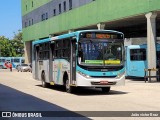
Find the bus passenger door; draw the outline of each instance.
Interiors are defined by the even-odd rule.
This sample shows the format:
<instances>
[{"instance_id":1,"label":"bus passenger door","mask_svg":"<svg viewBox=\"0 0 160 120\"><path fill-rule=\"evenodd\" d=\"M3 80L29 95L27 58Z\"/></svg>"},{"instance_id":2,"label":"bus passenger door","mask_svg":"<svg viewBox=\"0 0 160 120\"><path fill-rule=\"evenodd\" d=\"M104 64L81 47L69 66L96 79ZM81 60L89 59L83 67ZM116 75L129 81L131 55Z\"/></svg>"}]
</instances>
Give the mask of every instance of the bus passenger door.
<instances>
[{"instance_id":1,"label":"bus passenger door","mask_svg":"<svg viewBox=\"0 0 160 120\"><path fill-rule=\"evenodd\" d=\"M71 38L71 51L70 64L70 83L71 85L75 85L76 83L76 38Z\"/></svg>"},{"instance_id":2,"label":"bus passenger door","mask_svg":"<svg viewBox=\"0 0 160 120\"><path fill-rule=\"evenodd\" d=\"M49 52L50 50L49 56L50 54L49 61L49 79L50 83L54 81L54 73L52 72L54 72L53 68L54 70L53 64L54 66L54 54L55 50L54 52L55 48L55 44L53 43L51 43L50 45L50 49ZM54 83L53 82L53 84L54 84Z\"/></svg>"}]
</instances>

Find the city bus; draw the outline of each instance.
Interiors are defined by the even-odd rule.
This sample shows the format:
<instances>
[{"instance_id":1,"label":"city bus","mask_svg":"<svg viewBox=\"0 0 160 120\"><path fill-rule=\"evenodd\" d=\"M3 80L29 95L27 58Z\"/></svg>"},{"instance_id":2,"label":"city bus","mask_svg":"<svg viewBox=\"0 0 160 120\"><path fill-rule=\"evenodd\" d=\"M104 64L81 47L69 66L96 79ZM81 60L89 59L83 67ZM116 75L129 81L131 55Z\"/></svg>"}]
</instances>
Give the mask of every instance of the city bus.
<instances>
[{"instance_id":1,"label":"city bus","mask_svg":"<svg viewBox=\"0 0 160 120\"><path fill-rule=\"evenodd\" d=\"M0 57L0 69L4 69L9 67L8 66L7 67L8 63L12 63L12 67L15 68L16 68L18 64L24 63L24 57Z\"/></svg>"},{"instance_id":2,"label":"city bus","mask_svg":"<svg viewBox=\"0 0 160 120\"><path fill-rule=\"evenodd\" d=\"M126 46L125 50L126 52L126 71L125 69L126 73L126 77L144 77L145 75L144 69L148 68L147 65L147 44L143 44L141 45L132 45ZM156 49L157 61L157 68L160 68L160 44L157 43Z\"/></svg>"},{"instance_id":3,"label":"city bus","mask_svg":"<svg viewBox=\"0 0 160 120\"><path fill-rule=\"evenodd\" d=\"M102 92L109 92L111 86L125 85L125 69L124 64L125 66L124 57L124 37L123 33L117 31L107 30L81 30L83 31L78 31L49 38L35 41L33 41L32 50L32 68L33 78L41 81L43 87L47 87L49 85L64 85L66 88L66 92L72 93L75 87L88 87L101 88Z\"/></svg>"}]
</instances>

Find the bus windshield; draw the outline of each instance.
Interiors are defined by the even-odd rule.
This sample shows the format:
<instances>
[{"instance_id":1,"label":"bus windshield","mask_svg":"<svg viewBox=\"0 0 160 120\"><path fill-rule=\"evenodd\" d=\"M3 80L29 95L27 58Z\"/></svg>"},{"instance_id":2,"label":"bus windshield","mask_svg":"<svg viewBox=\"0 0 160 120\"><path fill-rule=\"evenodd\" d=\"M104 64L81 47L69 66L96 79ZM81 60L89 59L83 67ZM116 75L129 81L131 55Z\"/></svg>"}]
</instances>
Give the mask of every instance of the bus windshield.
<instances>
[{"instance_id":1,"label":"bus windshield","mask_svg":"<svg viewBox=\"0 0 160 120\"><path fill-rule=\"evenodd\" d=\"M122 57L123 59L123 43L121 42L112 42L105 40L98 40L93 39L91 40L80 40L79 44L78 45L78 62L80 65L87 66L119 66L123 64L122 61L123 63Z\"/></svg>"}]
</instances>

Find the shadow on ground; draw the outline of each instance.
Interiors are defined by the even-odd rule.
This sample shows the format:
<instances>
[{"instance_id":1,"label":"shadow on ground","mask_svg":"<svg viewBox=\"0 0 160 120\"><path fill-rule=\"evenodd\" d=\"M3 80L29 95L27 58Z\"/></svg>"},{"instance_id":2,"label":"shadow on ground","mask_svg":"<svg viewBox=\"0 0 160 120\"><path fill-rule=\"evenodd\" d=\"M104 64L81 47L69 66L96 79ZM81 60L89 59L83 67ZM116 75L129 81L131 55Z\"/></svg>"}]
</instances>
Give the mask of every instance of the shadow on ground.
<instances>
[{"instance_id":1,"label":"shadow on ground","mask_svg":"<svg viewBox=\"0 0 160 120\"><path fill-rule=\"evenodd\" d=\"M102 95L118 95L129 94L126 92L112 90L112 87L109 93L106 93L102 92L101 88L97 88L83 87L76 87L75 86L74 91L72 94L80 96L87 96ZM64 86L56 85L54 86L49 86L48 89L50 89L62 92L66 92L65 87ZM37 85L37 86L42 87L41 85Z\"/></svg>"},{"instance_id":2,"label":"shadow on ground","mask_svg":"<svg viewBox=\"0 0 160 120\"><path fill-rule=\"evenodd\" d=\"M90 119L86 117L79 114L75 112L70 111L54 104L40 99L35 97L21 92L6 86L2 85L0 85L0 119L7 120L15 120L24 119L24 118L13 118L15 117L9 118L1 118L2 116L2 112L10 111L14 112L18 111L19 112L38 112L42 113L42 118L29 118L29 119L51 120L55 119L70 120L78 119L81 120L86 120ZM48 116L43 116L43 115L47 115Z\"/></svg>"}]
</instances>

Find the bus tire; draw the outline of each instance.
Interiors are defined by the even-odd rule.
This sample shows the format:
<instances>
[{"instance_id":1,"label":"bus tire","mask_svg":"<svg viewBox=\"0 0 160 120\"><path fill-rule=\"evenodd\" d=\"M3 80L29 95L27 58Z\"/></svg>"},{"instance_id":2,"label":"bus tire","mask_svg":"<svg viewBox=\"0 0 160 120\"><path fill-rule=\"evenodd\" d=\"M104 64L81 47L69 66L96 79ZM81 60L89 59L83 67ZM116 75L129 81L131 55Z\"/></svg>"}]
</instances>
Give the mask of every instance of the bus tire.
<instances>
[{"instance_id":1,"label":"bus tire","mask_svg":"<svg viewBox=\"0 0 160 120\"><path fill-rule=\"evenodd\" d=\"M65 85L67 94L68 93L72 93L73 91L73 87L69 85L69 80L67 78Z\"/></svg>"},{"instance_id":2,"label":"bus tire","mask_svg":"<svg viewBox=\"0 0 160 120\"><path fill-rule=\"evenodd\" d=\"M42 86L43 88L47 88L48 87L48 83L45 82L45 72L42 72L41 76Z\"/></svg>"},{"instance_id":3,"label":"bus tire","mask_svg":"<svg viewBox=\"0 0 160 120\"><path fill-rule=\"evenodd\" d=\"M108 93L110 91L110 87L103 87L101 88L103 93Z\"/></svg>"}]
</instances>

